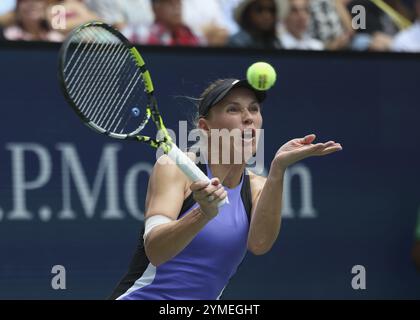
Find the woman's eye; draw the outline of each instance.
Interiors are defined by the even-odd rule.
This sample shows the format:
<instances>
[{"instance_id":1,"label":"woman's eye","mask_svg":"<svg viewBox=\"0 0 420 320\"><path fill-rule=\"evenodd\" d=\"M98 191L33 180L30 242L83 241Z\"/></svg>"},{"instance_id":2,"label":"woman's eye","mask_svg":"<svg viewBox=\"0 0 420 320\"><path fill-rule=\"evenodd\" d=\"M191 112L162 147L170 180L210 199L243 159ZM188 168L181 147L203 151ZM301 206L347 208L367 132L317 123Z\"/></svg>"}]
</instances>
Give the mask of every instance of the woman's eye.
<instances>
[{"instance_id":1,"label":"woman's eye","mask_svg":"<svg viewBox=\"0 0 420 320\"><path fill-rule=\"evenodd\" d=\"M258 112L260 108L259 107L258 105L253 105L255 106L251 106L250 109L251 112Z\"/></svg>"},{"instance_id":2,"label":"woman's eye","mask_svg":"<svg viewBox=\"0 0 420 320\"><path fill-rule=\"evenodd\" d=\"M238 110L238 108L233 106L232 107L228 107L227 110L227 112L233 113L231 112L237 112Z\"/></svg>"}]
</instances>

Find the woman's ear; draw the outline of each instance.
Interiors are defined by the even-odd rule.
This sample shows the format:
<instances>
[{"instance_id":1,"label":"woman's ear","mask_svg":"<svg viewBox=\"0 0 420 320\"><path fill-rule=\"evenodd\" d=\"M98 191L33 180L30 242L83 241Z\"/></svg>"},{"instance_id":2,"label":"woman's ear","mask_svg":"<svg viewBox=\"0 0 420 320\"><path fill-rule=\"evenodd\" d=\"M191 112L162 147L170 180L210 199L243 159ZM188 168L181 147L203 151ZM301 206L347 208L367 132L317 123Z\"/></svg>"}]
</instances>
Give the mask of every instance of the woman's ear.
<instances>
[{"instance_id":1,"label":"woman's ear","mask_svg":"<svg viewBox=\"0 0 420 320\"><path fill-rule=\"evenodd\" d=\"M210 129L208 125L207 120L203 118L200 118L198 121L198 128L206 132L208 132Z\"/></svg>"}]
</instances>

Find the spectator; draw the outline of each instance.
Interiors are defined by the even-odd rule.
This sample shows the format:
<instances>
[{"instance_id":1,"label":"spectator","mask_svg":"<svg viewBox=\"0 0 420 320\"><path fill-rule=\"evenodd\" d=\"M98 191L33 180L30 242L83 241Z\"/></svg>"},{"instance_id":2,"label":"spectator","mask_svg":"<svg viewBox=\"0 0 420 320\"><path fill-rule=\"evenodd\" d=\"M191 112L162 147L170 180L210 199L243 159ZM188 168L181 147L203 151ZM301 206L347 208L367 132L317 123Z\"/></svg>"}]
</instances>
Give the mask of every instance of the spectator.
<instances>
[{"instance_id":1,"label":"spectator","mask_svg":"<svg viewBox=\"0 0 420 320\"><path fill-rule=\"evenodd\" d=\"M224 46L229 38L228 23L223 10L224 9L219 0L183 0L182 13L184 22L194 33L204 40L208 46ZM228 4L230 0L223 0Z\"/></svg>"},{"instance_id":2,"label":"spectator","mask_svg":"<svg viewBox=\"0 0 420 320\"><path fill-rule=\"evenodd\" d=\"M89 9L100 17L104 21L120 30L124 30L125 27L130 26L134 26L148 29L154 20L154 15L152 9L150 0L85 0L85 3Z\"/></svg>"},{"instance_id":3,"label":"spectator","mask_svg":"<svg viewBox=\"0 0 420 320\"><path fill-rule=\"evenodd\" d=\"M400 30L395 20L392 19L390 15L381 9L370 0L354 0L348 3L348 8L350 12L353 7L357 5L360 5L364 7L366 11L366 29L358 29L352 41L351 46L354 50L387 51L390 49L393 37ZM388 0L386 2L394 13L404 18L408 15L408 11L400 1Z\"/></svg>"},{"instance_id":4,"label":"spectator","mask_svg":"<svg viewBox=\"0 0 420 320\"><path fill-rule=\"evenodd\" d=\"M139 38L144 38L148 31L154 20L154 13L152 9L151 0L85 0L85 3L105 21L115 26L129 36L136 32ZM189 27L195 35L202 39L209 46L224 46L230 33L227 29L227 24L221 4L221 0L183 0L182 7L182 15L185 25Z\"/></svg>"},{"instance_id":5,"label":"spectator","mask_svg":"<svg viewBox=\"0 0 420 320\"><path fill-rule=\"evenodd\" d=\"M98 20L97 15L90 11L86 6L81 0L50 0L51 6L56 5L62 5L65 9L65 28L59 30L62 34L66 35L75 28L80 25L90 21ZM54 25L51 23L55 16L52 16L53 10L49 9L48 12L49 13L48 18L50 25Z\"/></svg>"},{"instance_id":6,"label":"spectator","mask_svg":"<svg viewBox=\"0 0 420 320\"><path fill-rule=\"evenodd\" d=\"M13 24L4 30L4 37L8 40L39 41L55 41L57 42L62 41L63 37L61 34L55 31L51 30L47 21L47 15L46 10L48 5L47 0L17 0L17 3L15 11Z\"/></svg>"},{"instance_id":7,"label":"spectator","mask_svg":"<svg viewBox=\"0 0 420 320\"><path fill-rule=\"evenodd\" d=\"M416 0L414 4L417 19L413 25L409 28L398 33L394 39L390 48L394 51L409 52L420 52L420 0ZM419 264L420 266L420 261Z\"/></svg>"},{"instance_id":8,"label":"spectator","mask_svg":"<svg viewBox=\"0 0 420 320\"><path fill-rule=\"evenodd\" d=\"M283 0L283 7L286 11L282 13L284 17L283 23L280 25L279 32L282 45L287 49L316 50L320 50L324 49L322 42L309 36L308 32L310 20L310 15L309 0Z\"/></svg>"},{"instance_id":9,"label":"spectator","mask_svg":"<svg viewBox=\"0 0 420 320\"><path fill-rule=\"evenodd\" d=\"M243 0L236 8L234 13L235 19L241 28L239 32L229 38L229 46L236 47L244 47L264 49L278 49L282 47L276 33L276 24L278 13L276 2L273 0Z\"/></svg>"},{"instance_id":10,"label":"spectator","mask_svg":"<svg viewBox=\"0 0 420 320\"><path fill-rule=\"evenodd\" d=\"M171 46L175 45L186 46L196 46L200 44L200 40L183 21L182 16L182 0L152 0L152 8L155 16L155 20L149 31L145 33L138 29L134 28L128 28L125 33L131 41L153 45L162 45Z\"/></svg>"},{"instance_id":11,"label":"spectator","mask_svg":"<svg viewBox=\"0 0 420 320\"><path fill-rule=\"evenodd\" d=\"M311 36L323 42L326 49L331 50L338 50L347 48L349 44L354 31L352 27L352 19L343 2L343 0L310 0L310 6L311 20L309 28L309 32Z\"/></svg>"}]
</instances>

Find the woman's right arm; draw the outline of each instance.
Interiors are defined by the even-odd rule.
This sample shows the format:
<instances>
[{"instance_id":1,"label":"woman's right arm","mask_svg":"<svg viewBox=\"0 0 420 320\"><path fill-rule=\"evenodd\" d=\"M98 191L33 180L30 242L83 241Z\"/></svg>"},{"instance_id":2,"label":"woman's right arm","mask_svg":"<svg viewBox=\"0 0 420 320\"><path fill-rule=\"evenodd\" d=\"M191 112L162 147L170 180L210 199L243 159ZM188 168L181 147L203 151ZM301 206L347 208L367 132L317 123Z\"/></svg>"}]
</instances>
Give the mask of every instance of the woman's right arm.
<instances>
[{"instance_id":1,"label":"woman's right arm","mask_svg":"<svg viewBox=\"0 0 420 320\"><path fill-rule=\"evenodd\" d=\"M212 179L212 183L200 182L193 183L190 188L193 192L195 200L200 204L199 208L193 210L189 213L178 220L177 219L183 204L185 194L189 187L188 180L173 162L168 157L164 156L156 163L150 178L146 199L146 211L145 216L146 220L152 216L157 215L164 215L173 221L155 226L147 235L145 239L145 248L146 254L150 262L155 266L162 264L174 257L188 245L202 228L217 214L218 210L217 203L227 195L221 186L217 179ZM215 199L209 203L207 199L207 195L213 195Z\"/></svg>"}]
</instances>

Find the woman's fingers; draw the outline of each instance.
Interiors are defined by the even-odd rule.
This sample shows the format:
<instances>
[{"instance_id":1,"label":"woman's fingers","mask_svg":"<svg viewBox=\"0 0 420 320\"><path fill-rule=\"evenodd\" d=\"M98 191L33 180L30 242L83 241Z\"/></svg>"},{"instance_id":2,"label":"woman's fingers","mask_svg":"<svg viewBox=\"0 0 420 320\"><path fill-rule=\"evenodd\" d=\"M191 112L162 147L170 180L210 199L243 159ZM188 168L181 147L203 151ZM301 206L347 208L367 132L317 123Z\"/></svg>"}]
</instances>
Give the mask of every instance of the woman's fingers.
<instances>
[{"instance_id":1,"label":"woman's fingers","mask_svg":"<svg viewBox=\"0 0 420 320\"><path fill-rule=\"evenodd\" d=\"M191 189L194 193L194 199L197 201L201 201L205 199L208 201L212 201L220 194L218 193L215 195L214 193L219 190L223 189L222 183L221 185L220 182L216 177L216 179L212 179L204 188L198 188L202 186L202 184L198 184L191 188Z\"/></svg>"},{"instance_id":2,"label":"woman's fingers","mask_svg":"<svg viewBox=\"0 0 420 320\"><path fill-rule=\"evenodd\" d=\"M214 192L222 188L221 184L220 186L214 187L216 186L210 186L202 190L195 192L195 199L198 201L200 201L204 199L204 198L208 198L211 196L213 196Z\"/></svg>"},{"instance_id":3,"label":"woman's fingers","mask_svg":"<svg viewBox=\"0 0 420 320\"><path fill-rule=\"evenodd\" d=\"M335 143L334 144L324 147L326 148L321 149L319 153L316 155L326 155L334 152L341 151L343 149L341 145L342 144Z\"/></svg>"},{"instance_id":4,"label":"woman's fingers","mask_svg":"<svg viewBox=\"0 0 420 320\"><path fill-rule=\"evenodd\" d=\"M220 180L217 178L212 178L210 182L211 182L212 185L216 186L220 184Z\"/></svg>"},{"instance_id":5,"label":"woman's fingers","mask_svg":"<svg viewBox=\"0 0 420 320\"><path fill-rule=\"evenodd\" d=\"M196 192L203 189L207 187L210 183L206 181L195 181L197 182L193 182L190 186L190 188L192 192Z\"/></svg>"},{"instance_id":6,"label":"woman's fingers","mask_svg":"<svg viewBox=\"0 0 420 320\"><path fill-rule=\"evenodd\" d=\"M309 144L313 142L315 140L316 136L315 134L309 134L311 135L306 135L304 138L300 139L300 143L305 144Z\"/></svg>"},{"instance_id":7,"label":"woman's fingers","mask_svg":"<svg viewBox=\"0 0 420 320\"><path fill-rule=\"evenodd\" d=\"M327 148L334 145L336 143L333 141L329 141L326 143L324 143L324 147Z\"/></svg>"},{"instance_id":8,"label":"woman's fingers","mask_svg":"<svg viewBox=\"0 0 420 320\"><path fill-rule=\"evenodd\" d=\"M338 151L342 150L342 145L333 141L328 141L330 142L313 144L304 148L303 154L307 157L311 156L324 155Z\"/></svg>"},{"instance_id":9,"label":"woman's fingers","mask_svg":"<svg viewBox=\"0 0 420 320\"><path fill-rule=\"evenodd\" d=\"M214 192L208 197L208 201L211 202L216 202L216 203L220 201L225 198L227 194L226 190L223 189L225 188L220 188Z\"/></svg>"},{"instance_id":10,"label":"woman's fingers","mask_svg":"<svg viewBox=\"0 0 420 320\"><path fill-rule=\"evenodd\" d=\"M227 194L228 195L226 190L223 189L223 191L218 198L214 199L217 200L217 203L226 198L227 198Z\"/></svg>"},{"instance_id":11,"label":"woman's fingers","mask_svg":"<svg viewBox=\"0 0 420 320\"><path fill-rule=\"evenodd\" d=\"M316 143L318 144L313 144L309 146L309 149L308 147L309 152L315 152L323 149L324 148L324 144L322 143Z\"/></svg>"},{"instance_id":12,"label":"woman's fingers","mask_svg":"<svg viewBox=\"0 0 420 320\"><path fill-rule=\"evenodd\" d=\"M223 187L218 178L214 178L207 182L197 182L192 184L191 189L193 192L193 198L199 205L201 209L204 213L210 217L216 216L219 212L218 203L227 197L227 191Z\"/></svg>"},{"instance_id":13,"label":"woman's fingers","mask_svg":"<svg viewBox=\"0 0 420 320\"><path fill-rule=\"evenodd\" d=\"M339 151L341 151L343 149L341 145L337 145L330 147L323 150L323 154L321 155L324 155Z\"/></svg>"},{"instance_id":14,"label":"woman's fingers","mask_svg":"<svg viewBox=\"0 0 420 320\"><path fill-rule=\"evenodd\" d=\"M341 146L340 144L335 142L336 141L329 141L325 143L321 143L313 144L311 146L312 149L325 149L334 146Z\"/></svg>"},{"instance_id":15,"label":"woman's fingers","mask_svg":"<svg viewBox=\"0 0 420 320\"><path fill-rule=\"evenodd\" d=\"M211 182L205 181L197 181L192 183L190 187L191 191L195 192L198 191L205 189L208 185L216 186L220 184L220 180L217 178L213 178L209 181Z\"/></svg>"}]
</instances>

